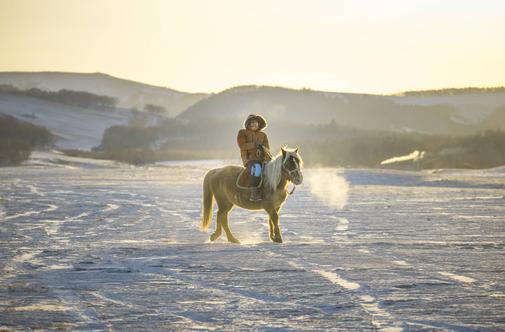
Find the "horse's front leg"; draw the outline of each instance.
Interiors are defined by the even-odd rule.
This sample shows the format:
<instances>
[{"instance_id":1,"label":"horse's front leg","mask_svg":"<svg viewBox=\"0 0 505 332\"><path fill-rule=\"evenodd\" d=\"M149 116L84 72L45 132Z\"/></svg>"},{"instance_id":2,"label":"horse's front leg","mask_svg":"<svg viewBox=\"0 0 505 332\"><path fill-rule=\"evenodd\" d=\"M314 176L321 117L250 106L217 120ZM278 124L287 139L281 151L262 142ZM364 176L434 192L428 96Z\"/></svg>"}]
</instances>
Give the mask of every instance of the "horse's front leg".
<instances>
[{"instance_id":1,"label":"horse's front leg","mask_svg":"<svg viewBox=\"0 0 505 332\"><path fill-rule=\"evenodd\" d=\"M267 209L267 213L269 214L270 222L269 221L270 227L270 237L274 242L279 243L283 243L279 226L279 222L278 209Z\"/></svg>"},{"instance_id":2,"label":"horse's front leg","mask_svg":"<svg viewBox=\"0 0 505 332\"><path fill-rule=\"evenodd\" d=\"M274 241L274 232L275 226L272 219L269 214L269 236L272 241ZM278 215L280 208L281 207L279 207L275 209L275 210Z\"/></svg>"},{"instance_id":3,"label":"horse's front leg","mask_svg":"<svg viewBox=\"0 0 505 332\"><path fill-rule=\"evenodd\" d=\"M269 236L272 241L274 240L274 225L271 217L269 215Z\"/></svg>"}]
</instances>

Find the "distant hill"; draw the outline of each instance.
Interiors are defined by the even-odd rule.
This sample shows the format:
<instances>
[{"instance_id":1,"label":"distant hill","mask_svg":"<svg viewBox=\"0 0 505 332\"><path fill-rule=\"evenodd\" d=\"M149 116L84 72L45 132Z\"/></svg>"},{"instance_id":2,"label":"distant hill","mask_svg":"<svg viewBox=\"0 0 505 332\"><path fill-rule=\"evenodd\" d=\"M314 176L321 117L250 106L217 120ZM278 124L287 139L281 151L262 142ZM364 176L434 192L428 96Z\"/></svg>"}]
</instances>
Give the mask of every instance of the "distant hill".
<instances>
[{"instance_id":1,"label":"distant hill","mask_svg":"<svg viewBox=\"0 0 505 332\"><path fill-rule=\"evenodd\" d=\"M118 78L106 74L98 73L78 73L56 72L0 72L0 84L11 85L19 89L25 90L33 88L49 91L57 91L62 89L87 92L99 95L103 95L118 98L118 107L129 108L135 107L141 110L149 104L163 107L170 116L175 116L190 106L199 101L207 96L207 94L199 93L195 94L178 91L162 87L155 86Z\"/></svg>"},{"instance_id":2,"label":"distant hill","mask_svg":"<svg viewBox=\"0 0 505 332\"><path fill-rule=\"evenodd\" d=\"M27 121L36 125L44 127L50 130L55 136L55 142L58 147L65 148L75 148L90 149L100 143L104 130L113 125L126 125L130 120L132 115L129 110L121 109L112 109L105 112L88 108L83 108L31 97L0 92L0 115L9 115L21 120Z\"/></svg>"},{"instance_id":3,"label":"distant hill","mask_svg":"<svg viewBox=\"0 0 505 332\"><path fill-rule=\"evenodd\" d=\"M385 130L397 132L412 132L436 134L450 134L461 135L489 128L505 128L505 123L491 123L485 120L505 105L505 92L500 92L489 94L472 94L424 96L384 96L364 94L337 93L307 90L296 90L279 87L259 86L242 86L226 90L204 99L191 106L177 118L187 121L234 121L239 124L249 113L262 113L273 124L324 124L334 121L338 124L356 128L374 130Z\"/></svg>"},{"instance_id":4,"label":"distant hill","mask_svg":"<svg viewBox=\"0 0 505 332\"><path fill-rule=\"evenodd\" d=\"M453 88L436 90L414 91L409 91L385 97L397 103L403 105L418 105L422 106L445 105L453 107L456 111L450 116L453 122L475 126L493 127L500 124L499 122L489 122L490 118L494 118L500 115L496 114L501 109L505 107L505 87L482 88L470 87L458 89ZM503 128L503 122L501 127Z\"/></svg>"},{"instance_id":5,"label":"distant hill","mask_svg":"<svg viewBox=\"0 0 505 332\"><path fill-rule=\"evenodd\" d=\"M478 94L505 93L505 87L488 87L484 88L478 87L468 87L464 88L453 88L437 89L423 90L405 91L394 95L403 96L424 96L447 95L457 95Z\"/></svg>"},{"instance_id":6,"label":"distant hill","mask_svg":"<svg viewBox=\"0 0 505 332\"><path fill-rule=\"evenodd\" d=\"M427 91L420 93L411 92L389 96L330 92L267 86L240 86L231 88L216 94L192 94L116 78L103 74L84 74L45 72L36 73L2 72L0 76L0 85L11 85L19 89L38 89L52 91L69 90L85 92L119 99L119 108L108 107L106 112L99 107L84 107L75 103L64 104L59 98L49 101L35 96L5 92L0 92L0 113L13 116L50 129L57 136L56 143L59 147L89 149L100 144L104 130L111 126L124 125L151 125L169 118L158 118L159 112L131 112L131 107L142 109L147 105L157 111L156 105L165 108L175 119L172 126L166 129L172 139L171 144L187 148L194 144L204 149L219 148L235 148L235 135L249 113L262 113L269 122L268 134L274 144L289 143L301 144L311 139L316 140L332 136L334 131L340 135L347 135L354 130L365 130L401 133L448 135L467 135L489 129L505 129L505 92L502 88L484 89L450 89Z\"/></svg>"}]
</instances>

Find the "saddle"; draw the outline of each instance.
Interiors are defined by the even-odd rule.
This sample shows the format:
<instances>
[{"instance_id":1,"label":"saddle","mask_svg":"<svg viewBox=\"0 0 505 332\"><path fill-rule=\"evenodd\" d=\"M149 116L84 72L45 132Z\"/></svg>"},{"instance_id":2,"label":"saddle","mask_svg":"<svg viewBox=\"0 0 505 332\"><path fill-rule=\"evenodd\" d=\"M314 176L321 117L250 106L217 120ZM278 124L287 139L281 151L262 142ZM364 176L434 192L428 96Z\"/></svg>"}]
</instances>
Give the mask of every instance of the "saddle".
<instances>
[{"instance_id":1,"label":"saddle","mask_svg":"<svg viewBox=\"0 0 505 332\"><path fill-rule=\"evenodd\" d=\"M250 186L252 176L249 171L247 167L243 167L242 171L239 174L237 178L236 184L238 188L243 189L247 189L254 188ZM264 167L263 168L262 166L262 171L260 183L257 188L261 188L261 187L263 183L263 177ZM263 167L264 165L264 163L263 162Z\"/></svg>"}]
</instances>

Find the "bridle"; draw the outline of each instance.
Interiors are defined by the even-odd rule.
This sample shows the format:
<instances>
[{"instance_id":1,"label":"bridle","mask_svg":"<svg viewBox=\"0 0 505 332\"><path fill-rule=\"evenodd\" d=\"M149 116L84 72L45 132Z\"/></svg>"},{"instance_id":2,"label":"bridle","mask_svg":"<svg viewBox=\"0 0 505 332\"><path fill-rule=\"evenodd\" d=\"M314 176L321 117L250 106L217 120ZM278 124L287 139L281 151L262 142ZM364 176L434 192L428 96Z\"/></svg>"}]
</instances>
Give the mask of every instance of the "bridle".
<instances>
[{"instance_id":1,"label":"bridle","mask_svg":"<svg viewBox=\"0 0 505 332\"><path fill-rule=\"evenodd\" d=\"M287 175L288 179L292 179L292 174L295 173L297 173L299 177L300 175L300 170L299 165L296 160L297 159L293 159L293 163L294 162L296 166L294 169L290 170L285 166L285 164L288 158L284 159L282 165L282 170L287 173ZM293 189L289 192L289 195L292 195L294 192L296 188L296 186L293 182Z\"/></svg>"}]
</instances>

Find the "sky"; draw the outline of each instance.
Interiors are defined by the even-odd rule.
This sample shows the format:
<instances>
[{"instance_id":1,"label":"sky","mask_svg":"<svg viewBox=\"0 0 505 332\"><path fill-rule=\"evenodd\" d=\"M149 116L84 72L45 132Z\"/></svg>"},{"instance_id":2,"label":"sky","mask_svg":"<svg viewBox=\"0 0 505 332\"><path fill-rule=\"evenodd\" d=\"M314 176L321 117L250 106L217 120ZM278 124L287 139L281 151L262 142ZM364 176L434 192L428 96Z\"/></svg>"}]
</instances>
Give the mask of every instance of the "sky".
<instances>
[{"instance_id":1,"label":"sky","mask_svg":"<svg viewBox=\"0 0 505 332\"><path fill-rule=\"evenodd\" d=\"M0 71L38 71L101 72L119 77L189 92L217 92L238 85L270 85L331 91L371 93L394 93L399 91L474 86L505 86L505 1L497 0L380 0L306 0L179 0L0 0Z\"/></svg>"}]
</instances>

